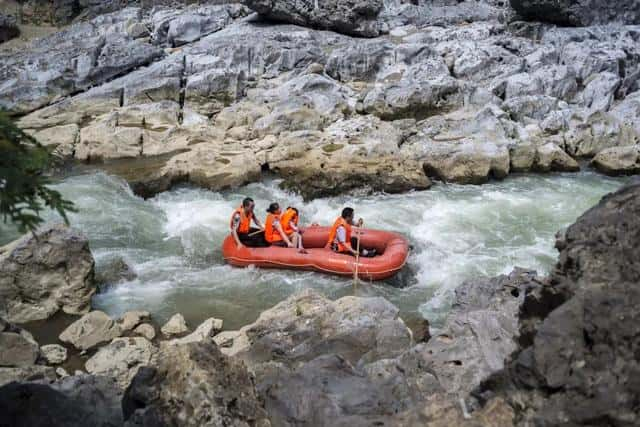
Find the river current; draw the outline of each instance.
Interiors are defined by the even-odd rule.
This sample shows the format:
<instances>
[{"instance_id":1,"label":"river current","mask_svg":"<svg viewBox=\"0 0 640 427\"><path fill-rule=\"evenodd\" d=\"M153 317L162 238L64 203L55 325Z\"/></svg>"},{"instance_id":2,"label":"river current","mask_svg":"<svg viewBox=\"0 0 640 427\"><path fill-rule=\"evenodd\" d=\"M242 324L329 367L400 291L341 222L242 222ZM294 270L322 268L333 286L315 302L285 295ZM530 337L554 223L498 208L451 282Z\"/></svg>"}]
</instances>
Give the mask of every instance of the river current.
<instances>
[{"instance_id":1,"label":"river current","mask_svg":"<svg viewBox=\"0 0 640 427\"><path fill-rule=\"evenodd\" d=\"M479 186L466 186L437 183L431 190L395 195L380 194L366 195L357 193L305 202L299 196L279 189L276 180L249 185L237 190L219 193L191 187L181 187L147 200L135 196L123 180L103 173L92 173L68 177L54 186L75 203L79 211L70 215L71 224L88 235L98 272L120 256L132 267L137 276L134 280L105 285L94 298L94 307L116 316L133 309L149 310L159 324L177 312L182 313L192 328L208 317L223 318L226 328L237 328L256 319L259 313L299 290L313 287L331 298L352 294L363 296L383 296L399 307L405 321L425 317L435 325L440 325L449 308L454 288L462 282L507 273L516 265L534 269L543 274L551 269L557 256L554 246L555 233L572 222L605 194L621 186L626 179L608 178L588 171L575 174L531 175L511 176L506 180ZM330 224L346 204L356 209L356 216L364 219L367 227L395 230L406 234L413 248L407 266L401 274L386 282L361 284L354 289L351 280L307 272L232 268L224 264L221 253L221 242L228 232L229 216L244 196L252 196L257 202L256 212L263 216L269 202L277 200L282 206L293 205L301 209L301 223ZM19 236L12 227L0 223L0 245Z\"/></svg>"}]
</instances>

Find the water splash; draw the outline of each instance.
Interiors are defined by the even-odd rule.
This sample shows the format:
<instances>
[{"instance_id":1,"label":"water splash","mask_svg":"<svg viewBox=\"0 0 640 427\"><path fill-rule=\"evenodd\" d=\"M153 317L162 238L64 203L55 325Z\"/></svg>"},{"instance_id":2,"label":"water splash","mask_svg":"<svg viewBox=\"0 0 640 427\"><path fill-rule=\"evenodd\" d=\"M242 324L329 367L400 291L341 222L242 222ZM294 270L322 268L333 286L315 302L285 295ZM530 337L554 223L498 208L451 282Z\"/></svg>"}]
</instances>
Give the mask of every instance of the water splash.
<instances>
[{"instance_id":1,"label":"water splash","mask_svg":"<svg viewBox=\"0 0 640 427\"><path fill-rule=\"evenodd\" d=\"M136 197L122 180L100 173L70 177L56 187L76 204L80 212L71 215L72 224L87 234L99 268L119 256L132 266L138 278L110 287L95 297L93 305L115 316L133 308L150 310L159 322L178 312L182 312L192 326L210 316L224 318L227 327L235 328L254 320L260 312L299 290L312 287L333 298L354 293L350 280L306 272L250 269L235 269L223 263L220 245L227 233L230 214L247 194L256 200L258 213L262 215L269 202L277 201L283 206L292 205L300 208L302 222L329 224L346 204L356 208L356 216L364 218L368 227L396 230L406 234L413 247L406 271L388 282L359 286L355 292L363 296L384 296L398 306L405 318L425 316L438 326L448 312L453 289L465 280L507 273L515 266L533 268L543 273L550 269L557 255L553 245L556 231L572 222L603 195L618 188L626 180L585 173L540 176L514 176L504 181L481 186L437 185L430 190L399 195L346 195L305 202L298 196L280 189L275 181L252 184L237 191L218 193L189 187L179 188L146 201ZM2 225L0 239L3 243L16 237L16 231Z\"/></svg>"}]
</instances>

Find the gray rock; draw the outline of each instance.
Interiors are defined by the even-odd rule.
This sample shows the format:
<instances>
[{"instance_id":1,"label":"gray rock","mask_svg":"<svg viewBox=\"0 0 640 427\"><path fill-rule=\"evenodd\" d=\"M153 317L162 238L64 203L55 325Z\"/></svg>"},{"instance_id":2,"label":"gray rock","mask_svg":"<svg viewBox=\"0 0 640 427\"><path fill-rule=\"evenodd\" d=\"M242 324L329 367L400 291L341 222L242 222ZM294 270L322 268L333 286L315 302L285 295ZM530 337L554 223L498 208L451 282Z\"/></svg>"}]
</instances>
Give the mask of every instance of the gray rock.
<instances>
[{"instance_id":1,"label":"gray rock","mask_svg":"<svg viewBox=\"0 0 640 427\"><path fill-rule=\"evenodd\" d=\"M60 334L59 338L62 342L69 343L80 350L89 350L108 342L121 335L123 331L119 325L105 313L101 311L93 311L83 316L68 327Z\"/></svg>"},{"instance_id":2,"label":"gray rock","mask_svg":"<svg viewBox=\"0 0 640 427\"><path fill-rule=\"evenodd\" d=\"M411 333L398 315L398 309L383 298L368 298L344 297L332 302L311 289L292 296L261 314L257 321L240 329L219 334L213 340L222 345L227 338L232 337L233 345L223 349L223 353L242 358L251 367L257 364L272 361L290 365L305 362L326 354L336 354L354 365L397 356L410 345L412 340Z\"/></svg>"},{"instance_id":3,"label":"gray rock","mask_svg":"<svg viewBox=\"0 0 640 427\"><path fill-rule=\"evenodd\" d=\"M514 355L504 371L487 382L477 393L485 398L497 395L505 396L508 402L521 408L524 425L587 425L604 420L611 425L633 425L638 423L638 414L634 407L635 385L630 379L634 377L638 363L634 353L638 342L631 337L637 336L638 326L635 320L640 294L637 284L640 279L637 257L634 250L639 245L640 225L637 220L640 210L640 184L634 183L604 197L600 203L584 214L564 232L559 259L548 284L525 294L521 312L521 335L519 351Z\"/></svg>"},{"instance_id":4,"label":"gray rock","mask_svg":"<svg viewBox=\"0 0 640 427\"><path fill-rule=\"evenodd\" d=\"M244 2L249 8L270 19L300 25L333 30L339 32L358 36L373 37L379 35L379 25L376 18L383 6L383 2L379 0L358 3L352 0L330 0L322 2L314 2L307 0L298 2L287 0L266 1L262 0L245 0Z\"/></svg>"},{"instance_id":5,"label":"gray rock","mask_svg":"<svg viewBox=\"0 0 640 427\"><path fill-rule=\"evenodd\" d=\"M149 365L152 361L158 349L149 341L145 338L141 337L131 337L129 338L116 338L109 344L99 349L97 353L88 360L85 365L87 372L98 375L101 375L113 378L117 381L119 387L125 390L141 367Z\"/></svg>"},{"instance_id":6,"label":"gray rock","mask_svg":"<svg viewBox=\"0 0 640 427\"><path fill-rule=\"evenodd\" d=\"M172 345L163 347L154 366L140 369L126 392L122 405L127 426L142 425L227 426L269 426L267 416L256 395L252 379L242 362L224 356L213 343L193 343L184 345Z\"/></svg>"},{"instance_id":7,"label":"gray rock","mask_svg":"<svg viewBox=\"0 0 640 427\"><path fill-rule=\"evenodd\" d=\"M640 5L634 0L621 0L614 2L610 2L603 0L539 0L535 1L525 0L510 0L511 6L521 15L527 19L548 22L560 25L577 26L587 26L597 24L613 23L636 24L640 23Z\"/></svg>"},{"instance_id":8,"label":"gray rock","mask_svg":"<svg viewBox=\"0 0 640 427\"><path fill-rule=\"evenodd\" d=\"M94 262L86 237L78 232L61 225L56 225L43 228L36 233L37 238L30 234L0 249L0 314L10 321L21 322L48 318L60 310L70 314L80 314L89 311L91 297L96 290L93 282Z\"/></svg>"},{"instance_id":9,"label":"gray rock","mask_svg":"<svg viewBox=\"0 0 640 427\"><path fill-rule=\"evenodd\" d=\"M5 332L0 332L0 366L9 367L24 367L34 365L39 355L39 350L38 345L33 339L29 333L25 331L15 332Z\"/></svg>"},{"instance_id":10,"label":"gray rock","mask_svg":"<svg viewBox=\"0 0 640 427\"><path fill-rule=\"evenodd\" d=\"M95 274L96 281L102 285L107 285L116 284L123 281L130 281L135 279L137 275L133 269L122 257L118 257L100 265L96 270L96 276Z\"/></svg>"},{"instance_id":11,"label":"gray rock","mask_svg":"<svg viewBox=\"0 0 640 427\"><path fill-rule=\"evenodd\" d=\"M124 313L119 320L118 324L122 331L124 332L132 330L143 322L150 319L150 313L147 311L129 311Z\"/></svg>"},{"instance_id":12,"label":"gray rock","mask_svg":"<svg viewBox=\"0 0 640 427\"><path fill-rule=\"evenodd\" d=\"M57 367L55 370L56 375L60 378L65 378L71 375L63 368L61 367Z\"/></svg>"},{"instance_id":13,"label":"gray rock","mask_svg":"<svg viewBox=\"0 0 640 427\"><path fill-rule=\"evenodd\" d=\"M13 382L33 381L44 382L52 382L56 380L56 373L53 367L38 365L30 365L32 366L18 367L0 367L0 386Z\"/></svg>"},{"instance_id":14,"label":"gray rock","mask_svg":"<svg viewBox=\"0 0 640 427\"><path fill-rule=\"evenodd\" d=\"M122 425L122 411L120 407L120 395L111 381L105 378L82 376L64 378L51 386L43 384L27 383L14 383L3 386L0 390L0 410L3 415L3 423L17 427L22 426L39 427L50 426L55 427L80 426L93 425L103 427L109 427Z\"/></svg>"},{"instance_id":15,"label":"gray rock","mask_svg":"<svg viewBox=\"0 0 640 427\"><path fill-rule=\"evenodd\" d=\"M213 337L221 331L223 326L223 322L221 319L209 318L201 324L190 334L184 337L167 341L167 343L176 345L192 343L193 342L212 342Z\"/></svg>"},{"instance_id":16,"label":"gray rock","mask_svg":"<svg viewBox=\"0 0 640 427\"><path fill-rule=\"evenodd\" d=\"M10 16L0 13L0 44L19 36L20 32L15 19Z\"/></svg>"},{"instance_id":17,"label":"gray rock","mask_svg":"<svg viewBox=\"0 0 640 427\"><path fill-rule=\"evenodd\" d=\"M40 348L41 355L45 362L49 365L57 365L62 363L66 361L67 357L67 349L61 345L55 344L48 344L50 345L45 345Z\"/></svg>"},{"instance_id":18,"label":"gray rock","mask_svg":"<svg viewBox=\"0 0 640 427\"><path fill-rule=\"evenodd\" d=\"M177 313L172 316L161 328L161 331L164 336L167 337L184 334L189 331L186 322L184 318L181 314Z\"/></svg>"},{"instance_id":19,"label":"gray rock","mask_svg":"<svg viewBox=\"0 0 640 427\"><path fill-rule=\"evenodd\" d=\"M620 78L616 75L610 72L606 72L595 75L589 80L580 96L580 99L583 105L592 112L599 111L603 112L608 111L613 101L615 93L621 82Z\"/></svg>"},{"instance_id":20,"label":"gray rock","mask_svg":"<svg viewBox=\"0 0 640 427\"><path fill-rule=\"evenodd\" d=\"M150 324L146 323L137 326L133 331L133 333L137 335L142 336L151 341L155 338L156 334L155 328Z\"/></svg>"},{"instance_id":21,"label":"gray rock","mask_svg":"<svg viewBox=\"0 0 640 427\"><path fill-rule=\"evenodd\" d=\"M591 163L597 170L608 175L616 176L614 175L635 174L640 173L640 145L634 145L630 146L613 147L600 151L593 159Z\"/></svg>"}]
</instances>

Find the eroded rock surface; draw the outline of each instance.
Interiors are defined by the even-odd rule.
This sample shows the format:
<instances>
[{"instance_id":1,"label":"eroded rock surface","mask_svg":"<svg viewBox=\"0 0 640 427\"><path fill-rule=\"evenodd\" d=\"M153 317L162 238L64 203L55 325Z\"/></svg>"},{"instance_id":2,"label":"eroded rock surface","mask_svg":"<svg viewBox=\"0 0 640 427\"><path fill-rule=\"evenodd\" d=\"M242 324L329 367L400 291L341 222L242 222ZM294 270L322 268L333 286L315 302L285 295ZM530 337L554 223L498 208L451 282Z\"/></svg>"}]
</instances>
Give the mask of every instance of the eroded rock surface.
<instances>
[{"instance_id":1,"label":"eroded rock surface","mask_svg":"<svg viewBox=\"0 0 640 427\"><path fill-rule=\"evenodd\" d=\"M81 314L89 311L91 296L95 293L94 277L94 260L86 237L75 230L59 225L54 225L42 229L36 232L36 236L29 234L18 240L0 248L0 315L12 322L23 322L48 318L60 310L70 314Z\"/></svg>"},{"instance_id":2,"label":"eroded rock surface","mask_svg":"<svg viewBox=\"0 0 640 427\"><path fill-rule=\"evenodd\" d=\"M126 393L122 403L127 426L166 425L197 426L270 426L267 416L256 395L252 379L242 362L224 356L213 343L198 343L172 345L163 347L154 366L140 369Z\"/></svg>"}]
</instances>

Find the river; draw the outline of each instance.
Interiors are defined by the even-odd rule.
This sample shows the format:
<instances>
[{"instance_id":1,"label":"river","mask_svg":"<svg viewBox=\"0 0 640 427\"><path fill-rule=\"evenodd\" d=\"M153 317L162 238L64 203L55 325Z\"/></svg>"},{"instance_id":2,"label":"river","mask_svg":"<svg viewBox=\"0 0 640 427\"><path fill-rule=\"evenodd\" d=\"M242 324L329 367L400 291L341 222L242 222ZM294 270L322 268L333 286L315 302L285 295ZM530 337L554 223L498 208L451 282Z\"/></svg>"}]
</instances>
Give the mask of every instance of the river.
<instances>
[{"instance_id":1,"label":"river","mask_svg":"<svg viewBox=\"0 0 640 427\"><path fill-rule=\"evenodd\" d=\"M557 230L570 224L604 195L625 183L624 178L610 178L592 173L511 176L506 180L478 186L436 184L431 190L396 195L359 193L304 202L299 196L279 189L275 180L249 185L238 190L219 193L191 187L181 187L147 200L136 197L122 179L96 172L68 177L54 186L74 202L80 211L69 216L73 226L87 233L99 272L120 256L131 266L137 275L134 280L106 286L94 297L94 307L116 316L133 309L149 310L159 324L177 312L182 313L192 328L207 317L223 318L226 328L237 328L256 319L259 313L295 292L308 287L315 288L331 298L352 294L363 296L384 296L400 308L402 317L409 321L424 317L437 326L442 322L450 305L453 289L463 281L507 273L516 265L547 273L555 261L554 236ZM407 267L399 276L386 282L362 284L354 289L350 280L306 272L231 268L223 262L220 245L227 232L230 214L245 195L256 199L258 213L262 214L270 201L300 207L302 223L330 224L345 205L354 206L357 217L363 217L368 227L400 231L408 237L413 247ZM5 224L0 224L0 245L17 237L16 231Z\"/></svg>"}]
</instances>

